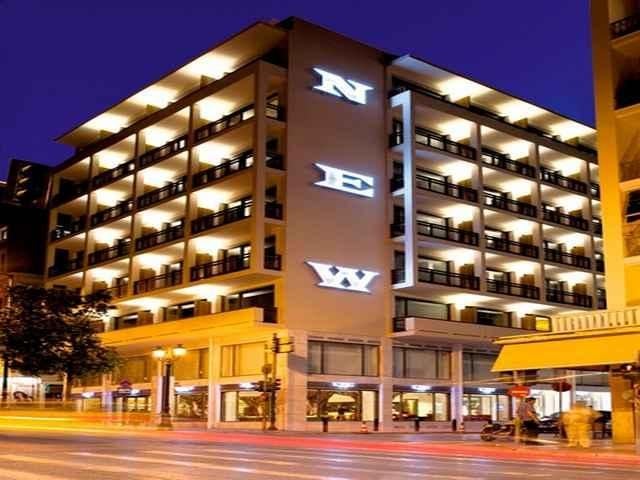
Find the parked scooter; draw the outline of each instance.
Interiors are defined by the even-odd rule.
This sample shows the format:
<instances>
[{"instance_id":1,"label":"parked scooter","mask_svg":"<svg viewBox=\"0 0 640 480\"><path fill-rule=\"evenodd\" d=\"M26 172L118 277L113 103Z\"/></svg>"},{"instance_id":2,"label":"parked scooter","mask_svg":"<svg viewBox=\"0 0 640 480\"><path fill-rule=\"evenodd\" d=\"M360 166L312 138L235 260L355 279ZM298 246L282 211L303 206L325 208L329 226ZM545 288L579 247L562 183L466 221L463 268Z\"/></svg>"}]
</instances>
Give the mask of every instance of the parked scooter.
<instances>
[{"instance_id":1,"label":"parked scooter","mask_svg":"<svg viewBox=\"0 0 640 480\"><path fill-rule=\"evenodd\" d=\"M516 427L515 422L499 423L493 422L489 422L482 428L480 436L482 440L487 441L493 441L499 438L504 438L515 437Z\"/></svg>"}]
</instances>

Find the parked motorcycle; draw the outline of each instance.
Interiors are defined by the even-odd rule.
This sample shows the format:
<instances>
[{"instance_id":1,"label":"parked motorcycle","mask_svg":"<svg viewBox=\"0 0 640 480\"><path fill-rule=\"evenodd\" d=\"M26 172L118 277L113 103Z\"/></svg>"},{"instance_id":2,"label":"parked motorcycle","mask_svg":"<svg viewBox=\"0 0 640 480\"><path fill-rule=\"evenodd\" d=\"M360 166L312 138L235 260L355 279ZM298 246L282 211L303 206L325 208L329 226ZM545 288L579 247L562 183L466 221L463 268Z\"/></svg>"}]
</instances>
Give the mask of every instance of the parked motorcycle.
<instances>
[{"instance_id":1,"label":"parked motorcycle","mask_svg":"<svg viewBox=\"0 0 640 480\"><path fill-rule=\"evenodd\" d=\"M499 438L504 438L515 437L516 427L513 422L501 423L492 422L487 424L482 428L480 436L482 440L487 441L493 441Z\"/></svg>"}]
</instances>

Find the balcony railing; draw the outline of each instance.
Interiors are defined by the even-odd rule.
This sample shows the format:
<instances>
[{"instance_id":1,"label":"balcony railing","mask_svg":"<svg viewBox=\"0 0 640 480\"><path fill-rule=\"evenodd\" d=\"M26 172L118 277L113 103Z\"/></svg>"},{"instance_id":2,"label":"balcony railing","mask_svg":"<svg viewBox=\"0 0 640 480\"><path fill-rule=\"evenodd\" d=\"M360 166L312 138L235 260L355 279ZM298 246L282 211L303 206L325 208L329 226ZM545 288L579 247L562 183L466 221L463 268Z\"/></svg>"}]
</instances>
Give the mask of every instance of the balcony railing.
<instances>
[{"instance_id":1,"label":"balcony railing","mask_svg":"<svg viewBox=\"0 0 640 480\"><path fill-rule=\"evenodd\" d=\"M610 25L611 37L615 39L626 35L636 31L640 30L640 15L634 13L634 15L626 17L613 23Z\"/></svg>"},{"instance_id":2,"label":"balcony railing","mask_svg":"<svg viewBox=\"0 0 640 480\"><path fill-rule=\"evenodd\" d=\"M557 172L541 166L540 169L540 177L543 182L568 189L578 193L587 194L588 189L588 185L584 182L571 178L563 176Z\"/></svg>"},{"instance_id":3,"label":"balcony railing","mask_svg":"<svg viewBox=\"0 0 640 480\"><path fill-rule=\"evenodd\" d=\"M191 268L191 281L196 281L247 269L250 267L250 254L230 256L225 259L211 262L195 266Z\"/></svg>"},{"instance_id":4,"label":"balcony railing","mask_svg":"<svg viewBox=\"0 0 640 480\"><path fill-rule=\"evenodd\" d=\"M55 265L50 266L48 270L48 276L51 277L57 276L77 270L83 267L83 256L79 255L77 258Z\"/></svg>"},{"instance_id":5,"label":"balcony railing","mask_svg":"<svg viewBox=\"0 0 640 480\"><path fill-rule=\"evenodd\" d=\"M179 225L173 226L160 231L138 237L135 243L137 252L138 251L146 249L182 238L184 235L184 221Z\"/></svg>"},{"instance_id":6,"label":"balcony railing","mask_svg":"<svg viewBox=\"0 0 640 480\"><path fill-rule=\"evenodd\" d=\"M474 189L451 183L441 180L432 178L419 173L416 176L416 187L420 189L449 196L454 198L461 199L473 202L477 202L478 198L478 192Z\"/></svg>"},{"instance_id":7,"label":"balcony railing","mask_svg":"<svg viewBox=\"0 0 640 480\"><path fill-rule=\"evenodd\" d=\"M137 200L138 208L144 208L170 198L180 195L185 192L186 177L183 177L177 181L151 191L140 196Z\"/></svg>"},{"instance_id":8,"label":"balcony railing","mask_svg":"<svg viewBox=\"0 0 640 480\"><path fill-rule=\"evenodd\" d=\"M597 299L597 308L603 310L607 308L607 303L606 296L598 296Z\"/></svg>"},{"instance_id":9,"label":"balcony railing","mask_svg":"<svg viewBox=\"0 0 640 480\"><path fill-rule=\"evenodd\" d=\"M570 215L566 214L550 209L543 207L543 216L544 220L554 223L574 228L585 231L589 231L589 223L586 219L574 215Z\"/></svg>"},{"instance_id":10,"label":"balcony railing","mask_svg":"<svg viewBox=\"0 0 640 480\"><path fill-rule=\"evenodd\" d=\"M131 241L127 240L119 243L117 245L99 250L89 253L88 260L89 265L93 265L110 260L126 256L130 253L131 245Z\"/></svg>"},{"instance_id":11,"label":"balcony railing","mask_svg":"<svg viewBox=\"0 0 640 480\"><path fill-rule=\"evenodd\" d=\"M545 260L566 265L574 266L580 268L587 269L591 269L591 261L589 257L573 254L556 249L544 248Z\"/></svg>"},{"instance_id":12,"label":"balcony railing","mask_svg":"<svg viewBox=\"0 0 640 480\"><path fill-rule=\"evenodd\" d=\"M251 167L254 162L254 155L253 150L248 150L237 155L230 159L225 161L220 164L197 173L193 175L193 188L202 186Z\"/></svg>"},{"instance_id":13,"label":"balcony railing","mask_svg":"<svg viewBox=\"0 0 640 480\"><path fill-rule=\"evenodd\" d=\"M276 153L271 153L267 152L266 157L266 166L270 168L280 170L284 170L284 158L282 154Z\"/></svg>"},{"instance_id":14,"label":"balcony railing","mask_svg":"<svg viewBox=\"0 0 640 480\"><path fill-rule=\"evenodd\" d=\"M452 241L454 242L477 246L479 242L479 238L478 234L472 231L455 228L421 221L417 221L417 233L424 236Z\"/></svg>"},{"instance_id":15,"label":"balcony railing","mask_svg":"<svg viewBox=\"0 0 640 480\"><path fill-rule=\"evenodd\" d=\"M132 212L133 206L133 201L131 198L112 207L99 211L91 216L91 226L94 227L101 224L111 220L119 218L128 214Z\"/></svg>"},{"instance_id":16,"label":"balcony railing","mask_svg":"<svg viewBox=\"0 0 640 480\"><path fill-rule=\"evenodd\" d=\"M483 163L511 172L517 173L532 178L536 178L536 170L533 166L517 161L513 160L506 155L484 148L482 150L482 159Z\"/></svg>"},{"instance_id":17,"label":"balcony railing","mask_svg":"<svg viewBox=\"0 0 640 480\"><path fill-rule=\"evenodd\" d=\"M93 178L92 181L93 188L99 188L117 180L126 176L131 173L135 170L135 160L131 160L113 168L100 173Z\"/></svg>"},{"instance_id":18,"label":"balcony railing","mask_svg":"<svg viewBox=\"0 0 640 480\"><path fill-rule=\"evenodd\" d=\"M592 217L592 222L594 233L597 235L602 235L603 231L602 222L601 218L597 217L593 216L595 217Z\"/></svg>"},{"instance_id":19,"label":"balcony railing","mask_svg":"<svg viewBox=\"0 0 640 480\"><path fill-rule=\"evenodd\" d=\"M469 159L476 159L476 150L473 148L468 146L451 140L442 135L416 126L415 133L415 139L416 143L427 146L432 148L450 153Z\"/></svg>"},{"instance_id":20,"label":"balcony railing","mask_svg":"<svg viewBox=\"0 0 640 480\"><path fill-rule=\"evenodd\" d=\"M50 236L51 241L56 241L73 235L85 229L86 223L86 218L87 217L83 216L67 225L60 225L56 226L54 230L51 231Z\"/></svg>"},{"instance_id":21,"label":"balcony railing","mask_svg":"<svg viewBox=\"0 0 640 480\"><path fill-rule=\"evenodd\" d=\"M279 203L275 202L265 202L265 217L272 219L282 220L283 216L283 205Z\"/></svg>"},{"instance_id":22,"label":"balcony railing","mask_svg":"<svg viewBox=\"0 0 640 480\"><path fill-rule=\"evenodd\" d=\"M53 197L51 201L52 206L58 206L64 202L69 201L87 193L88 189L88 181L83 181L70 186L66 186L57 193Z\"/></svg>"},{"instance_id":23,"label":"balcony railing","mask_svg":"<svg viewBox=\"0 0 640 480\"><path fill-rule=\"evenodd\" d=\"M479 290L479 278L475 276L426 268L418 268L418 280L422 282L476 290Z\"/></svg>"},{"instance_id":24,"label":"balcony railing","mask_svg":"<svg viewBox=\"0 0 640 480\"><path fill-rule=\"evenodd\" d=\"M604 259L600 258L596 258L595 261L596 271L602 273L606 272L605 271L605 264Z\"/></svg>"},{"instance_id":25,"label":"balcony railing","mask_svg":"<svg viewBox=\"0 0 640 480\"><path fill-rule=\"evenodd\" d=\"M265 255L264 260L264 268L267 269L276 270L280 271L282 268L282 260L281 255L277 254L273 255Z\"/></svg>"},{"instance_id":26,"label":"balcony railing","mask_svg":"<svg viewBox=\"0 0 640 480\"><path fill-rule=\"evenodd\" d=\"M158 162L171 156L186 150L187 146L187 135L184 135L168 142L164 145L153 149L141 155L138 159L138 164L140 168L148 166Z\"/></svg>"},{"instance_id":27,"label":"balcony railing","mask_svg":"<svg viewBox=\"0 0 640 480\"><path fill-rule=\"evenodd\" d=\"M546 299L551 302L576 306L591 308L593 301L592 297L588 295L575 293L557 289L547 289L546 294Z\"/></svg>"},{"instance_id":28,"label":"balcony railing","mask_svg":"<svg viewBox=\"0 0 640 480\"><path fill-rule=\"evenodd\" d=\"M128 284L121 284L123 285L118 285L101 290L101 291L110 295L112 299L120 298L125 297L128 293Z\"/></svg>"},{"instance_id":29,"label":"balcony railing","mask_svg":"<svg viewBox=\"0 0 640 480\"><path fill-rule=\"evenodd\" d=\"M211 137L229 128L239 124L252 118L255 116L254 105L249 105L225 116L215 121L198 128L195 132L195 140L198 142Z\"/></svg>"},{"instance_id":30,"label":"balcony railing","mask_svg":"<svg viewBox=\"0 0 640 480\"><path fill-rule=\"evenodd\" d=\"M183 270L174 270L167 273L139 280L134 283L134 294L140 294L159 289L177 285L182 283Z\"/></svg>"},{"instance_id":31,"label":"balcony railing","mask_svg":"<svg viewBox=\"0 0 640 480\"><path fill-rule=\"evenodd\" d=\"M540 299L540 291L539 287L532 285L522 284L499 280L487 279L487 291L490 293L494 293L512 296L516 296L531 299Z\"/></svg>"},{"instance_id":32,"label":"balcony railing","mask_svg":"<svg viewBox=\"0 0 640 480\"><path fill-rule=\"evenodd\" d=\"M493 193L484 192L484 204L487 206L526 216L535 217L537 216L537 207L533 205L501 196Z\"/></svg>"},{"instance_id":33,"label":"balcony railing","mask_svg":"<svg viewBox=\"0 0 640 480\"><path fill-rule=\"evenodd\" d=\"M485 242L487 249L514 254L517 255L533 258L538 258L539 254L539 248L534 245L522 243L515 241L487 235L485 235Z\"/></svg>"},{"instance_id":34,"label":"balcony railing","mask_svg":"<svg viewBox=\"0 0 640 480\"><path fill-rule=\"evenodd\" d=\"M195 234L204 231L235 222L249 217L251 212L252 202L245 202L245 204L230 208L225 209L196 219L191 222L191 232Z\"/></svg>"},{"instance_id":35,"label":"balcony railing","mask_svg":"<svg viewBox=\"0 0 640 480\"><path fill-rule=\"evenodd\" d=\"M591 190L591 195L593 199L599 200L600 198L600 188L599 184L591 182L590 184Z\"/></svg>"}]
</instances>

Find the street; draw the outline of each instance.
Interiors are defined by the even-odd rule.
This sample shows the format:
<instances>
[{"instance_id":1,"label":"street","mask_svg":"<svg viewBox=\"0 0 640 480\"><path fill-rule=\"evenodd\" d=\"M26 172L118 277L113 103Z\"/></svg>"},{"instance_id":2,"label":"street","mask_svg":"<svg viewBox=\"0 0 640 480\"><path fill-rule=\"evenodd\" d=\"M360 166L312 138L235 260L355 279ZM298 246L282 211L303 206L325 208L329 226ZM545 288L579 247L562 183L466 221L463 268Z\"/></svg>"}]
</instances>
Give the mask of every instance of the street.
<instances>
[{"instance_id":1,"label":"street","mask_svg":"<svg viewBox=\"0 0 640 480\"><path fill-rule=\"evenodd\" d=\"M3 429L0 433L3 449L0 459L0 479L32 480L115 479L126 478L156 480L191 480L195 478L244 479L262 478L323 479L398 479L421 478L442 480L544 478L569 480L588 479L631 479L638 473L640 462L618 463L596 458L580 459L578 453L559 458L547 458L543 450L531 451L530 459L526 461L527 451L513 450L511 445L484 445L476 440L453 435L392 436L376 435L334 435L330 436L285 434L268 435L234 432L170 432L94 429L61 431L34 428L30 429Z\"/></svg>"}]
</instances>

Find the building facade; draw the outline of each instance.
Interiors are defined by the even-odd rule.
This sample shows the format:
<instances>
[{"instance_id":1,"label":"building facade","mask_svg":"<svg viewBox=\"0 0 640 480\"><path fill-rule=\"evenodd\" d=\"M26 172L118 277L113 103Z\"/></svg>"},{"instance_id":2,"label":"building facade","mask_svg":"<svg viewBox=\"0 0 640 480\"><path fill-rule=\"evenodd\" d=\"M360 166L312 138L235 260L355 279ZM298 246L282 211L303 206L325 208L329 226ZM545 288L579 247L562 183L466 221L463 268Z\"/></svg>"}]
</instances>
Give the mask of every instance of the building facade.
<instances>
[{"instance_id":1,"label":"building facade","mask_svg":"<svg viewBox=\"0 0 640 480\"><path fill-rule=\"evenodd\" d=\"M331 430L353 430L366 420L386 431L413 429L416 417L425 429L450 429L452 423L508 419L512 407L503 385L489 372L497 354L494 338L550 328L550 314L591 310L604 300L598 170L593 129L411 56L396 57L296 18L276 24L257 23L59 138L77 153L55 169L52 179L46 285L93 291L109 289L116 309L104 326L103 339L128 359L116 373L87 381L73 390L82 408L158 412L160 366L151 357L152 348L185 345L189 354L176 362L170 401L177 417L206 419L209 427L259 427L265 406L255 387L270 356L266 350L274 334L293 343L294 352L278 355L275 367L283 386L277 397L277 425L291 430L321 430L321 418L329 418Z\"/></svg>"}]
</instances>

